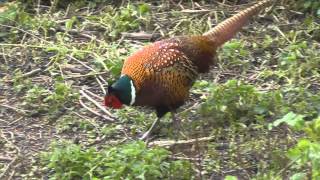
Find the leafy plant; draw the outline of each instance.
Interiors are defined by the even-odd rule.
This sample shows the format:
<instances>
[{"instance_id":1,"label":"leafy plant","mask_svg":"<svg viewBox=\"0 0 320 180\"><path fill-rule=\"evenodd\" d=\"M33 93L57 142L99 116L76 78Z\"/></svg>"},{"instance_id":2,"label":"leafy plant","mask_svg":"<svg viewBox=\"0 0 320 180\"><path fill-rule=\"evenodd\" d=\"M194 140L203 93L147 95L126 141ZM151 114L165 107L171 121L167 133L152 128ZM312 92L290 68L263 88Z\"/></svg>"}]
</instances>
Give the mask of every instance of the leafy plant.
<instances>
[{"instance_id":1,"label":"leafy plant","mask_svg":"<svg viewBox=\"0 0 320 180\"><path fill-rule=\"evenodd\" d=\"M25 96L24 99L26 100L23 104L23 106L27 107L29 109L34 111L33 113L39 113L47 112L52 115L56 114L57 113L71 102L77 98L78 96L71 88L71 87L61 82L57 82L54 86L54 91L52 92L45 88L38 85L33 86L32 88L27 91Z\"/></svg>"},{"instance_id":2,"label":"leafy plant","mask_svg":"<svg viewBox=\"0 0 320 180\"><path fill-rule=\"evenodd\" d=\"M25 99L28 103L36 103L34 104L42 103L42 100L49 94L49 90L48 90L43 87L36 85L34 87L28 90L26 94Z\"/></svg>"},{"instance_id":3,"label":"leafy plant","mask_svg":"<svg viewBox=\"0 0 320 180\"><path fill-rule=\"evenodd\" d=\"M60 144L54 144L51 148L50 152L44 153L42 157L43 162L47 167L47 171L52 172L50 175L50 179L130 179L161 179L171 177L177 179L191 179L192 170L190 164L185 161L172 161L168 159L170 152L161 148L148 148L144 142L137 141L126 144L113 147L107 147L100 150L93 148L86 149L78 145L68 143Z\"/></svg>"},{"instance_id":4,"label":"leafy plant","mask_svg":"<svg viewBox=\"0 0 320 180\"><path fill-rule=\"evenodd\" d=\"M289 112L289 113L285 115L285 116L280 119L276 120L272 123L272 126L278 126L282 123L285 123L289 125L294 128L299 130L300 129L304 126L304 118L303 120L304 116L302 115L296 114L292 112Z\"/></svg>"},{"instance_id":5,"label":"leafy plant","mask_svg":"<svg viewBox=\"0 0 320 180\"><path fill-rule=\"evenodd\" d=\"M143 24L147 26L147 16L146 16L149 12L149 6L146 4L142 4L138 6L131 4L127 4L127 6L116 9L109 8L107 13L105 13L103 17L99 16L92 16L87 18L90 20L96 21L103 26L106 30L105 34L112 38L113 39L117 38L121 32L125 32L136 29Z\"/></svg>"},{"instance_id":6,"label":"leafy plant","mask_svg":"<svg viewBox=\"0 0 320 180\"><path fill-rule=\"evenodd\" d=\"M294 162L294 164L292 168L297 169L307 169L311 165L312 179L314 179L320 176L320 143L318 142L311 141L307 139L301 139L296 146L289 150L287 154L290 159ZM305 173L304 175L305 179L307 176ZM297 176L297 173L293 175L293 176ZM301 177L303 174L299 173Z\"/></svg>"},{"instance_id":7,"label":"leafy plant","mask_svg":"<svg viewBox=\"0 0 320 180\"><path fill-rule=\"evenodd\" d=\"M281 109L278 107L282 105L282 97L279 92L267 93L260 92L255 89L254 86L245 84L240 81L234 80L230 80L224 84L214 87L205 103L200 107L200 113L205 117L212 119L216 122L221 123L227 123L236 122L247 123L252 122L255 120L260 120L266 117L271 116Z\"/></svg>"},{"instance_id":8,"label":"leafy plant","mask_svg":"<svg viewBox=\"0 0 320 180\"><path fill-rule=\"evenodd\" d=\"M294 173L291 177L291 179L303 178L307 178L309 176L302 171L305 169L311 169L310 174L311 172L312 179L315 179L320 176L320 140L319 142L320 136L320 117L317 118L310 122L303 121L303 116L290 112L281 119L278 120L273 123L274 126L278 126L282 122L287 124L297 130L304 131L308 136L308 138L302 138L298 140L297 144L286 153L292 162L290 168Z\"/></svg>"},{"instance_id":9,"label":"leafy plant","mask_svg":"<svg viewBox=\"0 0 320 180\"><path fill-rule=\"evenodd\" d=\"M219 54L219 58L224 60L226 60L222 62L229 68L243 66L244 66L246 69L247 67L243 65L247 65L248 64L244 57L248 57L249 54L248 47L245 46L245 42L240 40L232 40L224 44L222 49L223 51L223 53Z\"/></svg>"},{"instance_id":10,"label":"leafy plant","mask_svg":"<svg viewBox=\"0 0 320 180\"><path fill-rule=\"evenodd\" d=\"M70 115L65 115L57 121L57 123L56 128L59 133L64 132L77 132L78 130L89 131L95 128L95 124L91 123L87 120L77 118Z\"/></svg>"}]
</instances>

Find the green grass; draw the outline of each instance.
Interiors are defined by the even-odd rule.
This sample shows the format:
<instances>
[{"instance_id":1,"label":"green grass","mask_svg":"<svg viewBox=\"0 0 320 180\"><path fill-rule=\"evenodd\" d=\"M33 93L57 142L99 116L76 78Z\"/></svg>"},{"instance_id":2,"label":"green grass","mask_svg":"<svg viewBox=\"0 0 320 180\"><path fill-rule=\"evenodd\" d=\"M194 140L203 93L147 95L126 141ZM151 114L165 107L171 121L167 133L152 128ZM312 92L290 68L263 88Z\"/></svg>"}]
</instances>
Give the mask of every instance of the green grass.
<instances>
[{"instance_id":1,"label":"green grass","mask_svg":"<svg viewBox=\"0 0 320 180\"><path fill-rule=\"evenodd\" d=\"M101 114L107 115L79 92L82 88L101 105L106 85L118 78L124 59L138 49L156 39L191 34L200 34L209 29L216 20L220 21L234 14L235 1L226 1L229 6L205 1L195 3L184 1L180 5L170 2L148 1L141 3L131 1L120 4L116 2L84 1L56 1L53 5L22 1L11 3L6 11L0 12L0 106L0 135L7 138L0 141L0 157L9 157L0 163L0 171L19 179L45 178L56 179L125 179L207 179L211 178L224 179L317 179L320 173L319 147L320 83L319 4L315 1L301 1L287 5L281 2L270 13L260 17L253 18L248 26L219 50L219 64L209 73L200 77L191 90L191 99L178 111L177 118L181 119L181 133L175 134L169 114L163 118L153 141L163 141L172 139L187 140L204 137L213 137L208 141L199 141L167 147L155 147L136 140L143 132L147 130L156 116L151 110L143 108L127 107L120 110L108 110L117 118L112 124L104 118L91 113L88 108ZM142 31L151 34L152 38L126 37L122 33L134 33ZM12 161L13 166L5 167L17 156L19 161ZM183 11L182 8L191 9L196 11ZM245 4L236 7L243 9Z\"/></svg>"}]
</instances>

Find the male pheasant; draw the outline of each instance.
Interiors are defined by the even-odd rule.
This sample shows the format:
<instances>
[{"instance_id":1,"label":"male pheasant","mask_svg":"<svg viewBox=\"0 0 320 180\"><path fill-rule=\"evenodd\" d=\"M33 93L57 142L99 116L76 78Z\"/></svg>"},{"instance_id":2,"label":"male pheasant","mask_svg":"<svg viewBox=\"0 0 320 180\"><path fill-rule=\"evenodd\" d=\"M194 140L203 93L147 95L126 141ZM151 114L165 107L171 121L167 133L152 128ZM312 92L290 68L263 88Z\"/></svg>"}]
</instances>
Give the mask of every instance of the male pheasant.
<instances>
[{"instance_id":1,"label":"male pheasant","mask_svg":"<svg viewBox=\"0 0 320 180\"><path fill-rule=\"evenodd\" d=\"M211 66L215 64L216 50L224 43L232 38L241 28L246 23L249 18L257 13L266 6L270 4L273 0L263 0L231 17L219 24L211 30L202 35L188 36L183 36L175 37L159 41L146 46L126 59L123 66L120 78L114 83L108 87L104 102L107 107L117 108L121 108L122 104L137 106L148 106L155 109L158 119L154 122L152 126L142 137L143 140L149 135L154 126L158 123L160 118L168 112L172 112L172 116L175 110L185 103L188 97L190 89L200 73L208 72Z\"/></svg>"}]
</instances>

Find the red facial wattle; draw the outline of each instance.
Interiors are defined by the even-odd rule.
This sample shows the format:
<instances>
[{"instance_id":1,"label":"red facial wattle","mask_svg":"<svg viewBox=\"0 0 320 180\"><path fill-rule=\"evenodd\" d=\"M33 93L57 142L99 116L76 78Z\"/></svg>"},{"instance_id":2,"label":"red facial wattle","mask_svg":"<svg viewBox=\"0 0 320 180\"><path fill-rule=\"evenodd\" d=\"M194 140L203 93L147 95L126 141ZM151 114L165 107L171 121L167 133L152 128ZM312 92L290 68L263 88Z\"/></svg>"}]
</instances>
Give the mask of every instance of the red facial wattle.
<instances>
[{"instance_id":1,"label":"red facial wattle","mask_svg":"<svg viewBox=\"0 0 320 180\"><path fill-rule=\"evenodd\" d=\"M122 103L120 101L117 97L113 95L108 95L110 96L105 96L104 102L105 106L116 109L120 109L122 107Z\"/></svg>"}]
</instances>

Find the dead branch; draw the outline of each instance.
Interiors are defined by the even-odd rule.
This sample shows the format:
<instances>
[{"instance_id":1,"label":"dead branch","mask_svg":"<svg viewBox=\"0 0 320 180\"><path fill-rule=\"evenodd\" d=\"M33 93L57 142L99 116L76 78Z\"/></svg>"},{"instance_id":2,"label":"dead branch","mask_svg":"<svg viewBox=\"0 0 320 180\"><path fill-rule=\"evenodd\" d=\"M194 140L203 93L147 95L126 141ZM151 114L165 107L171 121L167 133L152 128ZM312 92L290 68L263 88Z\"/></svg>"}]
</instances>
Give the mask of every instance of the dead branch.
<instances>
[{"instance_id":1,"label":"dead branch","mask_svg":"<svg viewBox=\"0 0 320 180\"><path fill-rule=\"evenodd\" d=\"M210 141L214 139L214 136L209 136L211 137L204 137L195 139L183 140L177 140L179 141L171 140L163 140L150 142L148 145L151 146L157 146L164 147L178 145L185 145L192 144L196 142L199 142Z\"/></svg>"},{"instance_id":2,"label":"dead branch","mask_svg":"<svg viewBox=\"0 0 320 180\"><path fill-rule=\"evenodd\" d=\"M97 106L97 107L105 113L110 117L113 119L115 118L110 112L105 109L105 107L104 107L99 103L92 98L87 94L83 91L85 90L80 90L80 94L82 95Z\"/></svg>"},{"instance_id":3,"label":"dead branch","mask_svg":"<svg viewBox=\"0 0 320 180\"><path fill-rule=\"evenodd\" d=\"M106 120L110 122L114 122L114 119L111 118L107 116L101 114L96 111L95 111L84 104L82 100L80 98L79 101L80 105L82 105L82 107L83 107L92 113L100 117L101 117Z\"/></svg>"},{"instance_id":4,"label":"dead branch","mask_svg":"<svg viewBox=\"0 0 320 180\"><path fill-rule=\"evenodd\" d=\"M4 107L8 109L11 109L22 115L26 115L28 113L26 112L30 112L29 111L17 108L6 104L0 104L0 106Z\"/></svg>"}]
</instances>

